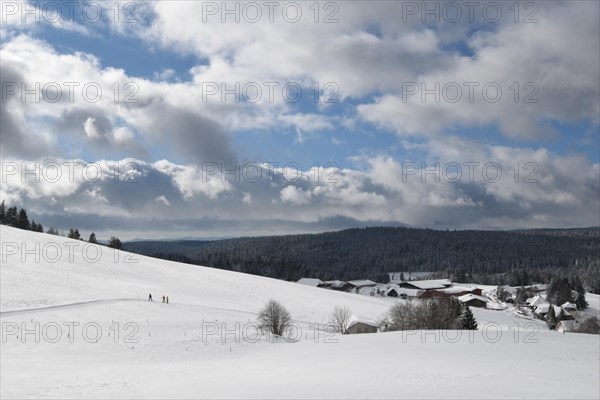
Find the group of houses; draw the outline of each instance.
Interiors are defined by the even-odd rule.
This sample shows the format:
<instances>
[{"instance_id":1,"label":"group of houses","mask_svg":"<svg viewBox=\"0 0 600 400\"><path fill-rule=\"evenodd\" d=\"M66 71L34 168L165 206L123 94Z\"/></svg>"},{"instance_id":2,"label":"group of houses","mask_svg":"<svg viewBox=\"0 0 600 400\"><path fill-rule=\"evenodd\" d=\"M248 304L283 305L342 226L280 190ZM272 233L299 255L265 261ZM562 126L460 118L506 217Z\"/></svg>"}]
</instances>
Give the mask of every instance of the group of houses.
<instances>
[{"instance_id":1,"label":"group of houses","mask_svg":"<svg viewBox=\"0 0 600 400\"><path fill-rule=\"evenodd\" d=\"M463 286L454 284L449 279L437 279L415 280L410 281L394 280L387 284L382 284L366 279L346 281L332 280L334 281L323 281L319 279L311 278L302 278L297 283L315 287L373 296L397 298L405 299L412 298L429 299L443 297L456 297L462 302L470 306L485 308L488 302L488 298L484 296L480 288Z\"/></svg>"},{"instance_id":2,"label":"group of houses","mask_svg":"<svg viewBox=\"0 0 600 400\"><path fill-rule=\"evenodd\" d=\"M533 312L535 316L541 319L545 318L551 307L553 307L558 320L575 320L577 317L577 309L576 305L570 302L567 302L559 306L550 304L546 299L539 294L538 294L526 300L526 304Z\"/></svg>"}]
</instances>

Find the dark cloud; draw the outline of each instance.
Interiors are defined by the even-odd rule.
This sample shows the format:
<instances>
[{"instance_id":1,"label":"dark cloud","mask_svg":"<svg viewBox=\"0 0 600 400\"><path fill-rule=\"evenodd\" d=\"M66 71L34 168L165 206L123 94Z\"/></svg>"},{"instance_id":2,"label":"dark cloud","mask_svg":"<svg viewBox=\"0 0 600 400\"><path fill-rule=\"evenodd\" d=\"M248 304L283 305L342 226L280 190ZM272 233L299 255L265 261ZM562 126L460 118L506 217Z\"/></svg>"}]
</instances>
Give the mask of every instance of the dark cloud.
<instances>
[{"instance_id":1,"label":"dark cloud","mask_svg":"<svg viewBox=\"0 0 600 400\"><path fill-rule=\"evenodd\" d=\"M10 95L13 84L20 85L24 80L21 74L19 74L13 66L2 63L0 78L1 91L0 104L0 158L5 159L8 157L21 157L29 159L48 155L50 149L31 132L29 132L26 126L23 126L16 116L10 112L11 107L16 103L21 101L19 94L14 95Z\"/></svg>"},{"instance_id":2,"label":"dark cloud","mask_svg":"<svg viewBox=\"0 0 600 400\"><path fill-rule=\"evenodd\" d=\"M212 162L233 162L238 158L231 147L231 139L226 130L216 121L206 117L197 112L190 111L186 109L174 107L166 104L152 103L146 113L153 121L151 129L153 135L158 142L165 144L172 153L172 158L184 157L186 161L191 163Z\"/></svg>"}]
</instances>

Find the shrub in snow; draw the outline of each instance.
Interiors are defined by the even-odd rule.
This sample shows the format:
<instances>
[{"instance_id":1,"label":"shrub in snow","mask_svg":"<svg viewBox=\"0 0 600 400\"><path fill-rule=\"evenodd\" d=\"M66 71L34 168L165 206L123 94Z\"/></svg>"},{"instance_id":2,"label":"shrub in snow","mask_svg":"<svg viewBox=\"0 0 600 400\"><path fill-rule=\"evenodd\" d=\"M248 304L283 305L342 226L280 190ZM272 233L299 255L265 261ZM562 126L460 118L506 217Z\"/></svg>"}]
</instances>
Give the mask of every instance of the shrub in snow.
<instances>
[{"instance_id":1,"label":"shrub in snow","mask_svg":"<svg viewBox=\"0 0 600 400\"><path fill-rule=\"evenodd\" d=\"M268 331L275 335L283 336L290 326L291 322L291 316L284 306L280 303L273 299L270 299L259 313L258 318L258 323L260 328Z\"/></svg>"}]
</instances>

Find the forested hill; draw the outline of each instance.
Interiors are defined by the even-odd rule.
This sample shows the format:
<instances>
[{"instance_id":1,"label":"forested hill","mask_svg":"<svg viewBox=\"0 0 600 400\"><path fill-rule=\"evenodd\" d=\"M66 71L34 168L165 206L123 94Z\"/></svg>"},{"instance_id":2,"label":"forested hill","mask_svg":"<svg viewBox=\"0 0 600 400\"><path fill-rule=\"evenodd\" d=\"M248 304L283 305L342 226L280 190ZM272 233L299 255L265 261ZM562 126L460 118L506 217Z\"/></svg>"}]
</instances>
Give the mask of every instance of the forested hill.
<instances>
[{"instance_id":1,"label":"forested hill","mask_svg":"<svg viewBox=\"0 0 600 400\"><path fill-rule=\"evenodd\" d=\"M294 280L304 277L316 277L324 280L368 278L384 282L387 272L400 271L439 271L452 274L455 279L475 276L480 280L512 280L514 285L540 277L535 275L539 271L566 274L576 272L590 283L590 287L598 291L600 271L600 228L523 230L519 231L457 231L388 227L352 229L328 233L261 237L250 237L213 241L145 241L124 243L124 250L162 258L289 280Z\"/></svg>"}]
</instances>

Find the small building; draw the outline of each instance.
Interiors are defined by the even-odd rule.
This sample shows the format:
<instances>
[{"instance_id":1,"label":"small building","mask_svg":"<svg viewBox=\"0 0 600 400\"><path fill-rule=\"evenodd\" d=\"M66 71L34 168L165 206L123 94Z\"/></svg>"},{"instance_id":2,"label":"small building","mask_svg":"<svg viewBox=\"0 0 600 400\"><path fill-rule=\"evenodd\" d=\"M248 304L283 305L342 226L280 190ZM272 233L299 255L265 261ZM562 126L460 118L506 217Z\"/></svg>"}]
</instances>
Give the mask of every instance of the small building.
<instances>
[{"instance_id":1,"label":"small building","mask_svg":"<svg viewBox=\"0 0 600 400\"><path fill-rule=\"evenodd\" d=\"M424 292L420 290L413 289L401 288L396 285L393 285L384 292L385 296L390 297L395 297L404 299L410 297L417 297L421 296Z\"/></svg>"},{"instance_id":2,"label":"small building","mask_svg":"<svg viewBox=\"0 0 600 400\"><path fill-rule=\"evenodd\" d=\"M534 313L537 317L541 318L545 318L545 317L549 310L550 304L546 302L546 303L538 305L535 309ZM563 313L563 312L561 308L557 306L552 306L554 307L555 317L560 318Z\"/></svg>"},{"instance_id":3,"label":"small building","mask_svg":"<svg viewBox=\"0 0 600 400\"><path fill-rule=\"evenodd\" d=\"M479 288L470 288L462 286L452 286L447 288L435 289L428 290L420 297L424 298L447 297L459 297L468 294L472 294L482 296L482 290Z\"/></svg>"},{"instance_id":4,"label":"small building","mask_svg":"<svg viewBox=\"0 0 600 400\"><path fill-rule=\"evenodd\" d=\"M567 315L573 318L577 318L577 308L575 304L569 302L565 302L561 307L563 311L563 316L566 317Z\"/></svg>"},{"instance_id":5,"label":"small building","mask_svg":"<svg viewBox=\"0 0 600 400\"><path fill-rule=\"evenodd\" d=\"M536 308L537 307L548 303L545 299L538 294L528 299L527 298L526 303L527 305L532 308Z\"/></svg>"},{"instance_id":6,"label":"small building","mask_svg":"<svg viewBox=\"0 0 600 400\"><path fill-rule=\"evenodd\" d=\"M472 294L468 294L458 297L459 298L457 299L468 306L483 308L487 308L488 299L482 296Z\"/></svg>"},{"instance_id":7,"label":"small building","mask_svg":"<svg viewBox=\"0 0 600 400\"><path fill-rule=\"evenodd\" d=\"M562 320L557 324L556 328L557 332L565 333L568 332L572 332L576 331L579 327L579 322L575 320Z\"/></svg>"},{"instance_id":8,"label":"small building","mask_svg":"<svg viewBox=\"0 0 600 400\"><path fill-rule=\"evenodd\" d=\"M331 289L333 290L344 291L352 287L345 281L335 280L331 280L329 281L325 281L326 286Z\"/></svg>"},{"instance_id":9,"label":"small building","mask_svg":"<svg viewBox=\"0 0 600 400\"><path fill-rule=\"evenodd\" d=\"M349 325L346 331L346 334L354 334L373 333L377 333L379 329L379 324L375 321L370 319L357 317L353 316Z\"/></svg>"},{"instance_id":10,"label":"small building","mask_svg":"<svg viewBox=\"0 0 600 400\"><path fill-rule=\"evenodd\" d=\"M348 292L356 293L360 293L361 289L365 288L369 288L377 286L377 283L367 279L362 279L364 280L354 280L346 282L346 285L344 285L344 290Z\"/></svg>"},{"instance_id":11,"label":"small building","mask_svg":"<svg viewBox=\"0 0 600 400\"><path fill-rule=\"evenodd\" d=\"M450 287L453 284L447 279L440 280L430 280L410 281L402 282L398 284L399 287L406 288L421 290L441 289Z\"/></svg>"},{"instance_id":12,"label":"small building","mask_svg":"<svg viewBox=\"0 0 600 400\"><path fill-rule=\"evenodd\" d=\"M319 279L311 278L302 278L296 282L299 284L315 287L327 287L328 285L324 282Z\"/></svg>"}]
</instances>

